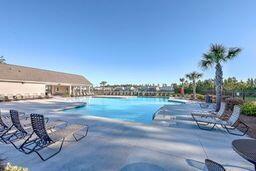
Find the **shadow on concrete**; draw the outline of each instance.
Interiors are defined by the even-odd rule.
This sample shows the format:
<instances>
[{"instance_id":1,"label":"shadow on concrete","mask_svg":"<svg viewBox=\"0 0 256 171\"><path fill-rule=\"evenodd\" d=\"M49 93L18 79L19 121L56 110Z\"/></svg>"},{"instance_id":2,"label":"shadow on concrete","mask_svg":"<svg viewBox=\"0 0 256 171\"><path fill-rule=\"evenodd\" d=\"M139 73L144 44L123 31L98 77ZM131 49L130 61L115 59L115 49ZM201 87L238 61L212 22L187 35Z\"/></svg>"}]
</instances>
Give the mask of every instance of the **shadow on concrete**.
<instances>
[{"instance_id":1,"label":"shadow on concrete","mask_svg":"<svg viewBox=\"0 0 256 171\"><path fill-rule=\"evenodd\" d=\"M120 169L122 170L119 171L165 171L165 169L157 165L149 163L140 162L138 163L132 163L127 165Z\"/></svg>"},{"instance_id":2,"label":"shadow on concrete","mask_svg":"<svg viewBox=\"0 0 256 171\"><path fill-rule=\"evenodd\" d=\"M186 161L188 164L189 165L197 169L202 170L204 169L204 165L206 165L202 162L191 159L186 159Z\"/></svg>"},{"instance_id":3,"label":"shadow on concrete","mask_svg":"<svg viewBox=\"0 0 256 171\"><path fill-rule=\"evenodd\" d=\"M202 162L191 159L186 159L186 161L190 166L200 170L204 170L204 168L205 164ZM242 166L228 165L223 164L219 163L222 165L223 165L223 167L228 169L229 170L238 170L251 171L247 169L249 168L241 167Z\"/></svg>"}]
</instances>

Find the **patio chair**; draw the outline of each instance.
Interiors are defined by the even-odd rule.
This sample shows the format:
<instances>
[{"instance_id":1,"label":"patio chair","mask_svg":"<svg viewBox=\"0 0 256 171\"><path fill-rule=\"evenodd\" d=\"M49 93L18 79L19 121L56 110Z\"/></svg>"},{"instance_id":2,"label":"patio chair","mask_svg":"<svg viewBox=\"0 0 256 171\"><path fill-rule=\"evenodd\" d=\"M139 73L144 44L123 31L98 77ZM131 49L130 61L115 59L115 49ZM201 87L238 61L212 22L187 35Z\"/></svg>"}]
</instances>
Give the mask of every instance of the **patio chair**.
<instances>
[{"instance_id":1,"label":"patio chair","mask_svg":"<svg viewBox=\"0 0 256 171\"><path fill-rule=\"evenodd\" d=\"M24 97L25 100L29 99L29 94L27 93L25 93L23 97Z\"/></svg>"},{"instance_id":2,"label":"patio chair","mask_svg":"<svg viewBox=\"0 0 256 171\"><path fill-rule=\"evenodd\" d=\"M19 112L15 110L10 110L10 114L12 125L8 128L6 130L0 137L2 141L6 142L4 143L10 143L8 142L24 138L28 133L29 124L28 123L27 118L26 118L22 120L26 120L26 124L22 125L20 121L20 119ZM14 127L15 129L15 131L11 131Z\"/></svg>"},{"instance_id":3,"label":"patio chair","mask_svg":"<svg viewBox=\"0 0 256 171\"><path fill-rule=\"evenodd\" d=\"M205 163L204 171L225 171L225 168L220 164L209 159L207 159L206 158Z\"/></svg>"},{"instance_id":4,"label":"patio chair","mask_svg":"<svg viewBox=\"0 0 256 171\"><path fill-rule=\"evenodd\" d=\"M7 130L8 128L7 124L3 121L2 116L3 118L2 113L0 109L0 132L3 132Z\"/></svg>"},{"instance_id":5,"label":"patio chair","mask_svg":"<svg viewBox=\"0 0 256 171\"><path fill-rule=\"evenodd\" d=\"M5 138L5 143L11 143L14 147L20 151L21 151L21 147L26 141L26 140L20 145L15 144L16 139L17 140L20 140L25 138L28 137L27 139L30 139L33 134L32 124L29 116L24 119L21 119L18 113L18 118L17 115L17 111L13 110L12 111L11 115L13 126L16 128L18 132L22 132L24 134L23 137L16 137L16 134L14 133L9 133L9 138ZM47 127L46 129L51 131L55 128L56 128L60 126L67 126L68 124L66 121L60 120L49 121L49 118L45 118L45 120L43 120L47 123ZM23 121L23 124L21 124L21 121Z\"/></svg>"},{"instance_id":6,"label":"patio chair","mask_svg":"<svg viewBox=\"0 0 256 171\"><path fill-rule=\"evenodd\" d=\"M211 130L217 125L219 125L226 129L226 131L230 134L242 136L246 134L249 129L249 125L248 127L246 124L239 120L240 113L240 109L241 110L239 106L235 105L232 113L229 119L228 120L224 120L214 117L195 117L192 115L193 118L199 128L205 130ZM244 132L241 134L231 132L231 130L235 130L240 124L244 126L245 128ZM209 126L212 125L211 127L206 127Z\"/></svg>"},{"instance_id":7,"label":"patio chair","mask_svg":"<svg viewBox=\"0 0 256 171\"><path fill-rule=\"evenodd\" d=\"M5 116L6 118L10 118L11 123L9 127L5 124L7 127L0 136L1 140L5 143L9 143L12 141L19 140L25 138L28 134L29 131L30 133L32 129L31 127L31 123L29 119L31 117L27 116L24 112L19 112L16 110L10 110L10 116ZM47 117L46 121L47 123L49 119ZM65 121L60 121L59 123L62 122L62 123ZM56 125L57 125L58 122L56 122ZM53 128L55 125L52 125Z\"/></svg>"},{"instance_id":8,"label":"patio chair","mask_svg":"<svg viewBox=\"0 0 256 171\"><path fill-rule=\"evenodd\" d=\"M5 100L5 96L1 94L0 95L0 102L6 101Z\"/></svg>"},{"instance_id":9,"label":"patio chair","mask_svg":"<svg viewBox=\"0 0 256 171\"><path fill-rule=\"evenodd\" d=\"M224 102L222 102L220 108L221 109L217 112L207 111L193 111L191 114L193 118L194 115L194 117L198 116L199 117L212 117L221 118L225 113L226 103Z\"/></svg>"},{"instance_id":10,"label":"patio chair","mask_svg":"<svg viewBox=\"0 0 256 171\"><path fill-rule=\"evenodd\" d=\"M61 151L64 141L66 137L72 135L72 136L76 142L87 136L89 126L85 125L81 125L75 124L69 125L62 129L58 130L48 133L45 126L44 116L39 114L31 114L31 120L33 131L33 132L26 141L22 144L20 148L22 152L26 154L30 154L30 153L34 152L39 156L41 160L45 161L51 158L56 155ZM60 145L56 148L57 150L53 153L47 156L46 157L42 155L41 150L48 148L52 145L57 144L55 143L60 143ZM34 133L37 137L37 138L30 140L30 139Z\"/></svg>"}]
</instances>

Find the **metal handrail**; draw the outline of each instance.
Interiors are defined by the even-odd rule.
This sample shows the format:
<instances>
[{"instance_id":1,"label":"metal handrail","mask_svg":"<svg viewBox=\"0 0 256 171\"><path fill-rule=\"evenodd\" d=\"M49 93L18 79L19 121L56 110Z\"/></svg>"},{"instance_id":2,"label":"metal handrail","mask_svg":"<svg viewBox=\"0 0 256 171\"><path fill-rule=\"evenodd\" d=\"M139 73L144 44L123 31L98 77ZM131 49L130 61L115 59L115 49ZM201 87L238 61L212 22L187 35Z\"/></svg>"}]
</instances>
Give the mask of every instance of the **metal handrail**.
<instances>
[{"instance_id":1,"label":"metal handrail","mask_svg":"<svg viewBox=\"0 0 256 171\"><path fill-rule=\"evenodd\" d=\"M152 119L153 120L154 120L156 115L163 107L163 106L160 108L153 114Z\"/></svg>"}]
</instances>

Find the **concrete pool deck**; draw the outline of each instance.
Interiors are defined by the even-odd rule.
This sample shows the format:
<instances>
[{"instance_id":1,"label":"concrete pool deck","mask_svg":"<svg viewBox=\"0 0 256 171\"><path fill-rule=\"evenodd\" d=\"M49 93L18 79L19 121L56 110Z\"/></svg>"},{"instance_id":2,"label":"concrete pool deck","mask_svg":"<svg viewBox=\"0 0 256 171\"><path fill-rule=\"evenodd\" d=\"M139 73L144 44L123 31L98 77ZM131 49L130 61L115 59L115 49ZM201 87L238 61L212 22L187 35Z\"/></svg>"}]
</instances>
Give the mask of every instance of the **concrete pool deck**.
<instances>
[{"instance_id":1,"label":"concrete pool deck","mask_svg":"<svg viewBox=\"0 0 256 171\"><path fill-rule=\"evenodd\" d=\"M245 160L232 150L231 143L234 139L245 138L245 137L235 136L228 134L222 129L216 129L212 131L206 131L198 129L196 125L191 120L189 111L198 109L199 105L195 104L167 105L162 108L162 114L176 116L176 123L168 127L153 125L148 125L90 116L57 113L53 110L74 105L72 102L50 99L52 100L38 100L18 102L0 103L0 108L4 111L11 109L15 109L30 113L34 112L43 113L51 118L59 118L74 123L85 123L90 126L88 136L84 139L77 143L66 142L60 154L45 162L41 161L39 157L35 154L25 155L17 151L10 145L0 143L0 154L9 161L14 164L28 168L32 171L60 171L105 170L119 170L123 171L134 170L202 170L204 161L207 158L214 160L224 165L227 170L253 170L254 166Z\"/></svg>"}]
</instances>

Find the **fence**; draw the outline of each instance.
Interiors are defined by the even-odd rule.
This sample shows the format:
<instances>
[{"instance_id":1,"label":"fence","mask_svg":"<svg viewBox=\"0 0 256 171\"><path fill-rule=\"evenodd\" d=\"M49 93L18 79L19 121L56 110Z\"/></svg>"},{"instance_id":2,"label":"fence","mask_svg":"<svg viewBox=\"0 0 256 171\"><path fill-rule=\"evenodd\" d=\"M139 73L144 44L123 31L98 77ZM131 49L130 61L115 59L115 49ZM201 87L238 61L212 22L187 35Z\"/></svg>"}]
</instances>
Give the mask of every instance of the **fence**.
<instances>
[{"instance_id":1,"label":"fence","mask_svg":"<svg viewBox=\"0 0 256 171\"><path fill-rule=\"evenodd\" d=\"M241 98L246 101L256 101L256 90L235 90L227 91L227 90L223 92L223 95L227 96L228 95L232 97Z\"/></svg>"},{"instance_id":2,"label":"fence","mask_svg":"<svg viewBox=\"0 0 256 171\"><path fill-rule=\"evenodd\" d=\"M245 101L256 101L256 90L223 90L223 97L231 97L240 98L244 100ZM215 94L215 90L206 90L204 94L216 95Z\"/></svg>"},{"instance_id":3,"label":"fence","mask_svg":"<svg viewBox=\"0 0 256 171\"><path fill-rule=\"evenodd\" d=\"M172 95L174 93L172 92L166 92L156 91L152 92L144 91L137 92L129 91L107 91L99 90L95 91L94 89L94 93L98 95L111 95L136 96L157 96L168 97ZM223 96L224 98L231 97L241 98L246 101L256 101L256 90L223 90ZM204 95L208 94L211 95L215 96L215 90L213 89L209 90L201 90L197 93Z\"/></svg>"}]
</instances>

